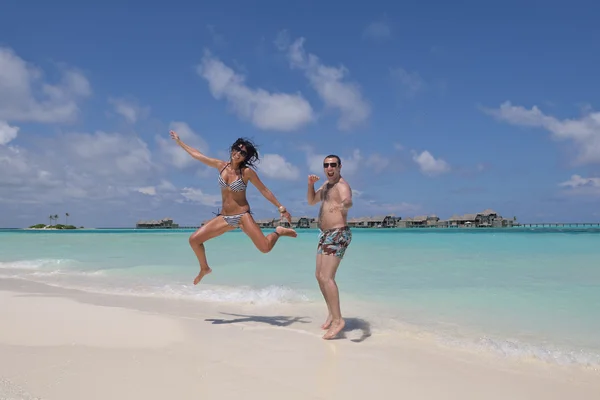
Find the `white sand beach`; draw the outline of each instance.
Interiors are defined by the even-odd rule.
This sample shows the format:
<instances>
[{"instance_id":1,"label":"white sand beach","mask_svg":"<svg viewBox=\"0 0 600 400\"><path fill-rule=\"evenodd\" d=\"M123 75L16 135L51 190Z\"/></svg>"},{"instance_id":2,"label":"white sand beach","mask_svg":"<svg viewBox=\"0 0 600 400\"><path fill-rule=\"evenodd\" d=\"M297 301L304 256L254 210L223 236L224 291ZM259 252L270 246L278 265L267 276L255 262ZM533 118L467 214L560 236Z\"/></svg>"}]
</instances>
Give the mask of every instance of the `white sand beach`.
<instances>
[{"instance_id":1,"label":"white sand beach","mask_svg":"<svg viewBox=\"0 0 600 400\"><path fill-rule=\"evenodd\" d=\"M540 362L504 359L440 347L427 340L402 335L370 333L358 323L350 321L347 337L332 341L321 340L320 319L299 314L297 306L247 306L215 304L178 300L101 295L53 287L20 280L0 279L0 399L54 399L58 400L133 399L348 399L376 398L381 399L596 399L600 391L600 372L544 364Z\"/></svg>"}]
</instances>

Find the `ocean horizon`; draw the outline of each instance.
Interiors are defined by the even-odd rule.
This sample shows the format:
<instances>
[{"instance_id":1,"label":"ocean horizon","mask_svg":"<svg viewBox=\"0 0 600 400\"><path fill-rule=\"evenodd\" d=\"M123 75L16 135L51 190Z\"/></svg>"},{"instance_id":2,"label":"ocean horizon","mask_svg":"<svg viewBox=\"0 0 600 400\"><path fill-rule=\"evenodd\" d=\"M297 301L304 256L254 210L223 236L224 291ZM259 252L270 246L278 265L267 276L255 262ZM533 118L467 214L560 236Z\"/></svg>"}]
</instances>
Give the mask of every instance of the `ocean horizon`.
<instances>
[{"instance_id":1,"label":"ocean horizon","mask_svg":"<svg viewBox=\"0 0 600 400\"><path fill-rule=\"evenodd\" d=\"M346 317L358 317L369 322L375 334L388 334L428 336L443 344L509 357L528 358L564 365L598 368L600 364L600 318L596 315L600 305L600 229L575 227L547 228L361 228L353 229L353 240L340 267L337 279L340 289L342 312ZM314 276L317 229L298 229L297 239L281 238L271 253L261 254L244 234L237 229L206 243L207 256L213 271L198 287L191 284L200 267L187 241L192 229L88 228L73 230L0 229L0 278L19 279L90 292L124 296L162 297L187 301L236 304L254 307L285 306L300 313L307 307L322 307L325 318L325 307Z\"/></svg>"}]
</instances>

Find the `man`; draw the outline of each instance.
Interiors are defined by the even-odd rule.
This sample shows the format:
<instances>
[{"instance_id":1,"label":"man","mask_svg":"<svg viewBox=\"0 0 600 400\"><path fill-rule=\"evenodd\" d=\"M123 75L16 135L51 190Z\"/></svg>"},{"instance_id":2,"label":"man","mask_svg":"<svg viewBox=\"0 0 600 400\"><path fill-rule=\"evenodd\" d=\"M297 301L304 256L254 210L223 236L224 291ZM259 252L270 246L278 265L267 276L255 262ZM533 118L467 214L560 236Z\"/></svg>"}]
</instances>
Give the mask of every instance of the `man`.
<instances>
[{"instance_id":1,"label":"man","mask_svg":"<svg viewBox=\"0 0 600 400\"><path fill-rule=\"evenodd\" d=\"M352 204L352 192L350 186L341 175L341 159L336 155L329 155L324 160L323 167L327 181L315 192L314 185L320 178L315 175L309 175L307 198L309 204L313 205L322 202L318 219L318 226L321 231L317 248L316 267L316 277L328 308L329 314L321 329L328 330L322 338L328 340L334 338L343 330L345 323L341 315L338 289L335 279L337 269L352 238L352 233L347 224L347 213Z\"/></svg>"}]
</instances>

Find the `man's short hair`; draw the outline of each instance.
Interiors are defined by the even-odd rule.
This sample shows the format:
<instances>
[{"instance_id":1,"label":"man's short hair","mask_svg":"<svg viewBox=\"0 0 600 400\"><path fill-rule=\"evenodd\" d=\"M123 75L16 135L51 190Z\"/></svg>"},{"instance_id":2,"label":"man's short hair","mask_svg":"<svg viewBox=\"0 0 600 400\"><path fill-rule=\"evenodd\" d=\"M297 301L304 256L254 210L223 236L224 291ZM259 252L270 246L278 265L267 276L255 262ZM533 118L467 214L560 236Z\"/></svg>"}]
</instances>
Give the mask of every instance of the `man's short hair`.
<instances>
[{"instance_id":1,"label":"man's short hair","mask_svg":"<svg viewBox=\"0 0 600 400\"><path fill-rule=\"evenodd\" d=\"M331 155L327 155L324 159L331 158L336 158L338 162L338 163L341 167L341 160L339 156L332 154Z\"/></svg>"}]
</instances>

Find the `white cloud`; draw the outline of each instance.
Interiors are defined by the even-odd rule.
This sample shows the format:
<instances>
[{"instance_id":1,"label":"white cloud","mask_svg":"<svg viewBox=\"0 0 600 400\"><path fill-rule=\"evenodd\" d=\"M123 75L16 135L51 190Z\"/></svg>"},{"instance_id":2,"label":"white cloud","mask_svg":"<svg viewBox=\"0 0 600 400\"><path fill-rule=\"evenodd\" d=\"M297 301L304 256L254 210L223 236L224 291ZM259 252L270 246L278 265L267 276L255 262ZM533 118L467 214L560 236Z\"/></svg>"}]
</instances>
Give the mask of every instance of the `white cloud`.
<instances>
[{"instance_id":1,"label":"white cloud","mask_svg":"<svg viewBox=\"0 0 600 400\"><path fill-rule=\"evenodd\" d=\"M600 196L600 178L585 178L579 175L575 174L567 181L558 184L559 188L560 187L566 188L566 193L571 195L580 196L591 196L593 197Z\"/></svg>"},{"instance_id":2,"label":"white cloud","mask_svg":"<svg viewBox=\"0 0 600 400\"><path fill-rule=\"evenodd\" d=\"M323 173L323 162L326 155L324 154L313 154L311 149L307 149L307 153L306 158L308 168L310 173L314 174L319 175Z\"/></svg>"},{"instance_id":3,"label":"white cloud","mask_svg":"<svg viewBox=\"0 0 600 400\"><path fill-rule=\"evenodd\" d=\"M148 173L152 170L151 154L146 143L136 136L98 131L93 134L70 134L64 135L64 148L60 151L69 153L69 161L77 163L78 172L92 172L96 175L111 176L115 174L122 176L133 176L143 173Z\"/></svg>"},{"instance_id":4,"label":"white cloud","mask_svg":"<svg viewBox=\"0 0 600 400\"><path fill-rule=\"evenodd\" d=\"M433 176L442 174L450 171L450 165L444 160L440 158L436 160L433 155L429 151L425 150L419 154L413 151L413 160L418 164L420 169L422 173L429 176Z\"/></svg>"},{"instance_id":5,"label":"white cloud","mask_svg":"<svg viewBox=\"0 0 600 400\"><path fill-rule=\"evenodd\" d=\"M285 160L285 158L277 154L264 154L259 165L259 171L266 176L273 179L295 180L299 178L300 172L298 168L289 162Z\"/></svg>"},{"instance_id":6,"label":"white cloud","mask_svg":"<svg viewBox=\"0 0 600 400\"><path fill-rule=\"evenodd\" d=\"M363 158L359 150L355 149L350 156L340 156L342 163L342 173L350 176L356 174L358 171ZM321 171L323 171L322 166L322 159L321 162Z\"/></svg>"},{"instance_id":7,"label":"white cloud","mask_svg":"<svg viewBox=\"0 0 600 400\"><path fill-rule=\"evenodd\" d=\"M376 172L381 172L385 170L390 164L390 160L386 157L380 154L374 153L369 156L365 161L366 166L370 167Z\"/></svg>"},{"instance_id":8,"label":"white cloud","mask_svg":"<svg viewBox=\"0 0 600 400\"><path fill-rule=\"evenodd\" d=\"M162 179L159 185L153 186L140 187L136 189L139 193L145 194L149 196L156 196L160 194L171 193L176 191L176 187L169 181Z\"/></svg>"},{"instance_id":9,"label":"white cloud","mask_svg":"<svg viewBox=\"0 0 600 400\"><path fill-rule=\"evenodd\" d=\"M146 187L141 187L137 189L138 192L151 196L155 196L156 194L156 187L152 186L148 186Z\"/></svg>"},{"instance_id":10,"label":"white cloud","mask_svg":"<svg viewBox=\"0 0 600 400\"><path fill-rule=\"evenodd\" d=\"M397 82L404 87L405 92L407 96L411 97L422 91L425 86L425 84L418 72L409 72L404 69L399 67L391 70L390 73L393 80Z\"/></svg>"},{"instance_id":11,"label":"white cloud","mask_svg":"<svg viewBox=\"0 0 600 400\"><path fill-rule=\"evenodd\" d=\"M168 181L163 179L157 187L161 192L172 192L176 190L176 187L172 183Z\"/></svg>"},{"instance_id":12,"label":"white cloud","mask_svg":"<svg viewBox=\"0 0 600 400\"><path fill-rule=\"evenodd\" d=\"M134 124L138 120L147 116L149 112L149 107L142 107L134 101L121 98L109 98L108 102L114 107L114 111L119 114L123 117L130 123Z\"/></svg>"},{"instance_id":13,"label":"white cloud","mask_svg":"<svg viewBox=\"0 0 600 400\"><path fill-rule=\"evenodd\" d=\"M213 207L219 205L221 201L221 195L211 195L203 193L201 189L199 189L188 187L184 187L181 192L181 194L186 200L204 205Z\"/></svg>"},{"instance_id":14,"label":"white cloud","mask_svg":"<svg viewBox=\"0 0 600 400\"><path fill-rule=\"evenodd\" d=\"M0 189L7 186L7 193L0 197L1 198L5 196L10 197L10 187L16 187L20 185L25 185L27 181L26 177L30 177L32 185L35 177L33 174L33 168L35 160L28 162L26 153L16 147L10 146L0 146L0 169L2 172L0 175Z\"/></svg>"},{"instance_id":15,"label":"white cloud","mask_svg":"<svg viewBox=\"0 0 600 400\"><path fill-rule=\"evenodd\" d=\"M363 32L363 36L368 37L374 39L383 39L387 38L391 36L391 29L388 23L381 21L373 22L368 25Z\"/></svg>"},{"instance_id":16,"label":"white cloud","mask_svg":"<svg viewBox=\"0 0 600 400\"><path fill-rule=\"evenodd\" d=\"M394 147L395 150L401 151L405 148L404 147L402 144L398 143L394 143L393 147Z\"/></svg>"},{"instance_id":17,"label":"white cloud","mask_svg":"<svg viewBox=\"0 0 600 400\"><path fill-rule=\"evenodd\" d=\"M369 200L358 197L357 202L366 209L370 211L368 211L371 215L382 214L413 214L418 212L422 209L421 205L404 202L391 203L389 202L381 202L374 200Z\"/></svg>"},{"instance_id":18,"label":"white cloud","mask_svg":"<svg viewBox=\"0 0 600 400\"><path fill-rule=\"evenodd\" d=\"M355 149L350 156L346 156L338 154L341 160L342 168L341 172L343 176L351 176L357 172L363 159L359 149ZM327 154L316 154L310 146L301 146L300 149L303 149L306 153L306 159L308 168L310 173L319 175L323 173L323 162Z\"/></svg>"},{"instance_id":19,"label":"white cloud","mask_svg":"<svg viewBox=\"0 0 600 400\"><path fill-rule=\"evenodd\" d=\"M237 73L206 51L201 63L197 68L197 73L208 82L210 91L214 98L219 99L225 98L232 109L240 118L250 121L253 125L260 129L288 132L296 130L312 122L314 118L312 108L308 101L299 93L295 94L281 93L271 93L263 89L252 89L245 84L245 77Z\"/></svg>"},{"instance_id":20,"label":"white cloud","mask_svg":"<svg viewBox=\"0 0 600 400\"><path fill-rule=\"evenodd\" d=\"M353 82L344 81L349 72L347 68L343 66L337 68L322 64L317 56L313 54L307 54L304 48L304 38L298 39L288 46L289 40L286 30L278 34L275 43L279 50L286 51L291 68L303 70L307 78L319 96L324 102L327 108L337 109L340 114L337 125L340 130L350 130L362 124L370 117L371 107L363 97L359 85Z\"/></svg>"},{"instance_id":21,"label":"white cloud","mask_svg":"<svg viewBox=\"0 0 600 400\"><path fill-rule=\"evenodd\" d=\"M576 174L571 176L571 178L567 181L560 183L559 186L576 188L577 187L596 187L600 188L600 178L584 178Z\"/></svg>"},{"instance_id":22,"label":"white cloud","mask_svg":"<svg viewBox=\"0 0 600 400\"><path fill-rule=\"evenodd\" d=\"M145 187L156 178L157 170L152 161L150 152L145 142L135 136L116 133L97 132L93 134L82 134L72 133L60 135L50 139L41 137L36 142L41 149L26 149L15 146L0 146L0 198L3 203L24 203L31 204L60 203L72 199L84 199L94 202L119 198L126 199L136 188Z\"/></svg>"},{"instance_id":23,"label":"white cloud","mask_svg":"<svg viewBox=\"0 0 600 400\"><path fill-rule=\"evenodd\" d=\"M578 150L576 161L581 164L596 163L600 163L600 112L591 112L588 110L585 115L577 119L568 119L560 120L552 116L545 115L537 106L527 109L521 106L514 106L508 101L500 105L499 109L484 109L484 111L499 120L518 126L543 128L552 134L552 137L557 140L572 140Z\"/></svg>"},{"instance_id":24,"label":"white cloud","mask_svg":"<svg viewBox=\"0 0 600 400\"><path fill-rule=\"evenodd\" d=\"M348 155L338 154L342 162L342 176L351 176L357 174L360 169L364 167L377 173L384 171L391 163L390 159L378 153L373 153L365 158L359 149L355 149ZM323 162L327 154L323 154L315 153L313 148L308 145L303 145L298 147L306 153L306 161L308 169L310 173L319 175L323 174Z\"/></svg>"},{"instance_id":25,"label":"white cloud","mask_svg":"<svg viewBox=\"0 0 600 400\"><path fill-rule=\"evenodd\" d=\"M156 136L156 140L159 146L161 152L166 162L180 169L186 168L194 165L198 166L203 170L205 169L204 165L190 156L184 149L177 145L175 141L171 139L168 131L162 136ZM208 155L209 148L205 140L192 129L186 122L174 121L169 124L169 130L173 130L178 133L181 140L186 144L198 150L204 154Z\"/></svg>"},{"instance_id":26,"label":"white cloud","mask_svg":"<svg viewBox=\"0 0 600 400\"><path fill-rule=\"evenodd\" d=\"M365 191L361 191L356 189L352 189L352 195L354 198L358 198L362 196L364 192Z\"/></svg>"},{"instance_id":27,"label":"white cloud","mask_svg":"<svg viewBox=\"0 0 600 400\"><path fill-rule=\"evenodd\" d=\"M43 71L21 59L13 50L5 47L0 47L0 119L12 121L50 123L71 122L76 118L79 111L78 102L91 95L91 88L87 79L80 71L63 67L61 80L57 83L48 83L43 81Z\"/></svg>"},{"instance_id":28,"label":"white cloud","mask_svg":"<svg viewBox=\"0 0 600 400\"><path fill-rule=\"evenodd\" d=\"M20 128L15 126L11 126L5 121L0 120L0 145L6 145L10 142L16 138Z\"/></svg>"}]
</instances>

